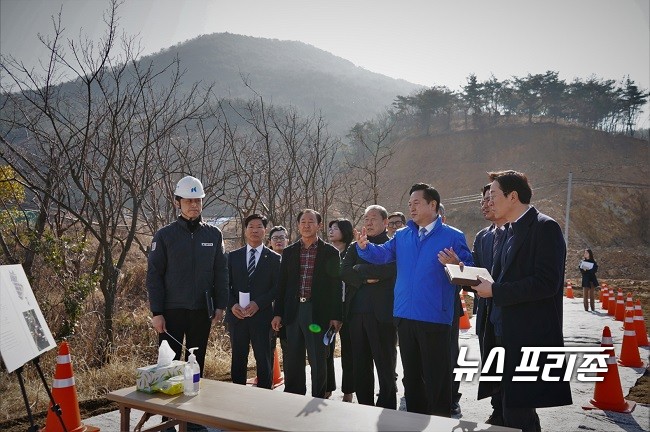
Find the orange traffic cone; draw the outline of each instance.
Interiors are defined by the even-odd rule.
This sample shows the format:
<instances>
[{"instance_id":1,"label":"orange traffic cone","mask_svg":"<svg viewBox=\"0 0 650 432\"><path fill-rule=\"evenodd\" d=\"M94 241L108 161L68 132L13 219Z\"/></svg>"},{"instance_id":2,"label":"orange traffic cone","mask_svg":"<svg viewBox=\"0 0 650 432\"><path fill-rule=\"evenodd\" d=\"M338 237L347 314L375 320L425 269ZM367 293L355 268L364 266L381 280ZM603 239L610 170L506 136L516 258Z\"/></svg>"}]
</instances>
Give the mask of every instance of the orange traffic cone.
<instances>
[{"instance_id":1,"label":"orange traffic cone","mask_svg":"<svg viewBox=\"0 0 650 432\"><path fill-rule=\"evenodd\" d=\"M607 283L601 283L601 287L600 291L599 302L603 303L604 299L604 293L606 292L607 288Z\"/></svg>"},{"instance_id":2,"label":"orange traffic cone","mask_svg":"<svg viewBox=\"0 0 650 432\"><path fill-rule=\"evenodd\" d=\"M567 281L566 293L566 297L569 299L574 299L574 295L573 291L572 284L570 281Z\"/></svg>"},{"instance_id":3,"label":"orange traffic cone","mask_svg":"<svg viewBox=\"0 0 650 432\"><path fill-rule=\"evenodd\" d=\"M278 350L276 346L276 349L274 353L273 376L272 388L275 388L284 384L284 378L282 373L281 373L278 355Z\"/></svg>"},{"instance_id":4,"label":"orange traffic cone","mask_svg":"<svg viewBox=\"0 0 650 432\"><path fill-rule=\"evenodd\" d=\"M609 301L609 289L606 287L601 290L602 294L602 303L601 307L603 310L607 310Z\"/></svg>"},{"instance_id":5,"label":"orange traffic cone","mask_svg":"<svg viewBox=\"0 0 650 432\"><path fill-rule=\"evenodd\" d=\"M284 380L283 376L280 371L277 347L274 353L273 376L272 388L275 388L279 386L284 384ZM247 379L246 384L254 386L257 386L258 382L258 377L257 377Z\"/></svg>"},{"instance_id":6,"label":"orange traffic cone","mask_svg":"<svg viewBox=\"0 0 650 432\"><path fill-rule=\"evenodd\" d=\"M615 289L611 288L609 292L608 310L607 314L610 316L615 316L616 306L616 294Z\"/></svg>"},{"instance_id":7,"label":"orange traffic cone","mask_svg":"<svg viewBox=\"0 0 650 432\"><path fill-rule=\"evenodd\" d=\"M650 342L648 340L645 322L641 307L640 300L636 299L635 308L634 306L635 312L634 320L637 343L639 347L650 346Z\"/></svg>"},{"instance_id":8,"label":"orange traffic cone","mask_svg":"<svg viewBox=\"0 0 650 432\"><path fill-rule=\"evenodd\" d=\"M82 432L99 431L99 428L84 425L81 421L77 395L71 362L71 357L69 351L68 343L64 341L60 344L52 390L53 400L61 406L62 418L65 428L69 432ZM41 431L51 432L64 430L56 414L50 409L47 416L45 428Z\"/></svg>"},{"instance_id":9,"label":"orange traffic cone","mask_svg":"<svg viewBox=\"0 0 650 432\"><path fill-rule=\"evenodd\" d=\"M634 303L633 301L632 294L628 292L625 303L624 316L627 316L628 311L632 311L634 317ZM625 328L624 324L621 328L623 331Z\"/></svg>"},{"instance_id":10,"label":"orange traffic cone","mask_svg":"<svg viewBox=\"0 0 650 432\"><path fill-rule=\"evenodd\" d=\"M621 289L619 289L616 299L615 320L620 321L624 321L625 317L625 305L623 297L623 294Z\"/></svg>"},{"instance_id":11,"label":"orange traffic cone","mask_svg":"<svg viewBox=\"0 0 650 432\"><path fill-rule=\"evenodd\" d=\"M471 324L468 317L466 305L464 298L464 295L462 290L461 289L460 295L463 312L463 313L459 318L459 329L462 330L466 330L471 328Z\"/></svg>"},{"instance_id":12,"label":"orange traffic cone","mask_svg":"<svg viewBox=\"0 0 650 432\"><path fill-rule=\"evenodd\" d=\"M590 405L583 406L583 409L593 409L598 408L604 410L626 413L631 413L636 406L636 402L624 399L612 340L610 328L605 326L603 330L602 341L601 346L610 348L609 352L610 354L607 360L607 371L598 375L604 377L603 381L599 381L595 383L594 397L590 401Z\"/></svg>"},{"instance_id":13,"label":"orange traffic cone","mask_svg":"<svg viewBox=\"0 0 650 432\"><path fill-rule=\"evenodd\" d=\"M625 318L625 328L619 363L624 366L631 367L643 367L644 365L640 358L636 335L634 328L634 312L628 312Z\"/></svg>"}]
</instances>

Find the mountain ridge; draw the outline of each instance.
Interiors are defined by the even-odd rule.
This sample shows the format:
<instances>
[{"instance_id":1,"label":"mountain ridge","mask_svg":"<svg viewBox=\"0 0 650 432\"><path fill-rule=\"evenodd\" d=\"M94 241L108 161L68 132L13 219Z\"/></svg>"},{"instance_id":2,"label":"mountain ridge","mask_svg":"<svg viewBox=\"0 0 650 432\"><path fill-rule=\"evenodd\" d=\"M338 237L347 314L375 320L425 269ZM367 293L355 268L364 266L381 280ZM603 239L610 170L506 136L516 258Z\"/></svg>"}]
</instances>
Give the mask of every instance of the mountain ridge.
<instances>
[{"instance_id":1,"label":"mountain ridge","mask_svg":"<svg viewBox=\"0 0 650 432\"><path fill-rule=\"evenodd\" d=\"M398 95L405 95L423 87L406 81L385 76L365 69L347 60L303 42L261 38L230 33L214 33L197 37L162 50L157 53L141 57L139 61L163 65L169 64L177 54L185 73L183 81L188 84L199 81L205 84L214 83L216 94L222 97L247 99L255 95L244 83L243 76L253 89L267 100L278 105L292 105L306 115L321 111L334 132L344 134L357 122L369 120L387 108Z\"/></svg>"}]
</instances>

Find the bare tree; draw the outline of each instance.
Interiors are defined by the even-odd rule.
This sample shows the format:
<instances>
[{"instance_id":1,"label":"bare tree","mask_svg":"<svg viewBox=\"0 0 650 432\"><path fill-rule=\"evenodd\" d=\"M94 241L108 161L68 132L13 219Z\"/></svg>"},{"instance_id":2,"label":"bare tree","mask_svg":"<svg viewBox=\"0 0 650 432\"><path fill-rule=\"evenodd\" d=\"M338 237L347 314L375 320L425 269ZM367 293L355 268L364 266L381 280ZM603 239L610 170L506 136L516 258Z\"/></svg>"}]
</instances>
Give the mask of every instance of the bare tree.
<instances>
[{"instance_id":1,"label":"bare tree","mask_svg":"<svg viewBox=\"0 0 650 432\"><path fill-rule=\"evenodd\" d=\"M222 139L229 154L223 156L227 163L224 192L218 199L235 213L240 221L253 212L263 212L274 224L283 224L293 233L296 215L301 208L312 207L326 215L333 203L337 184L335 180L341 167L337 155L341 142L329 135L323 116L317 115L303 117L293 108L278 108L268 103L244 80L254 96L249 101L222 101L220 119ZM243 226L240 235L243 240Z\"/></svg>"},{"instance_id":2,"label":"bare tree","mask_svg":"<svg viewBox=\"0 0 650 432\"><path fill-rule=\"evenodd\" d=\"M347 171L342 181L344 190L340 198L341 204L345 214L352 219L355 224L359 222L367 205L372 204L379 204L379 182L382 172L387 166L394 153L391 134L394 124L389 114L379 115L374 121L356 124L351 130L349 135L351 150L346 156Z\"/></svg>"},{"instance_id":3,"label":"bare tree","mask_svg":"<svg viewBox=\"0 0 650 432\"><path fill-rule=\"evenodd\" d=\"M145 210L154 210L151 190L167 181L169 173L178 172L181 166L172 144L190 120L204 117L208 101L207 92L201 93L197 83L181 95L179 87L183 73L178 57L161 69L141 61L135 40L123 37L120 41L123 54L116 55L118 1L113 0L104 18L106 33L100 42L68 40L65 51L60 18L54 24L54 38L50 42L42 39L52 56L43 76L27 69L18 60L3 58L2 69L20 91L8 95L14 108L10 115L0 118L3 130L25 130L29 138L23 142L16 142L3 135L0 150L0 158L12 167L24 180L24 186L36 196L47 218L52 206L64 209L67 218L81 227L98 245L89 270L100 275L98 284L104 299L103 321L104 339L97 341L99 363L109 362L113 342L113 315L119 288L120 274L138 233ZM56 78L62 75L75 77L71 83L55 85Z\"/></svg>"}]
</instances>

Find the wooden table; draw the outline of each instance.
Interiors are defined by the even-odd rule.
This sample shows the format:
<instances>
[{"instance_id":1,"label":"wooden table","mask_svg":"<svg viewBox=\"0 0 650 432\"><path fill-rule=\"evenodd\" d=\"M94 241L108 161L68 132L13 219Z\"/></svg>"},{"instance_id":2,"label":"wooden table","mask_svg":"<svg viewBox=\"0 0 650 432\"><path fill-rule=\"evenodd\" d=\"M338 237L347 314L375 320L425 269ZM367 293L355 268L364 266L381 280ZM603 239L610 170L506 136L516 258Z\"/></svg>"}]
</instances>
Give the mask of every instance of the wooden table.
<instances>
[{"instance_id":1,"label":"wooden table","mask_svg":"<svg viewBox=\"0 0 650 432\"><path fill-rule=\"evenodd\" d=\"M227 430L269 430L302 431L324 430L331 431L468 431L515 431L513 429L461 420L412 413L298 395L206 379L202 379L200 394L193 397L181 395L171 396L160 393L149 394L137 391L134 386L109 393L106 398L118 404L121 416L120 431L130 431L130 410L135 409L176 419L182 432L186 431L186 421ZM162 429L159 425L148 430L153 431Z\"/></svg>"}]
</instances>

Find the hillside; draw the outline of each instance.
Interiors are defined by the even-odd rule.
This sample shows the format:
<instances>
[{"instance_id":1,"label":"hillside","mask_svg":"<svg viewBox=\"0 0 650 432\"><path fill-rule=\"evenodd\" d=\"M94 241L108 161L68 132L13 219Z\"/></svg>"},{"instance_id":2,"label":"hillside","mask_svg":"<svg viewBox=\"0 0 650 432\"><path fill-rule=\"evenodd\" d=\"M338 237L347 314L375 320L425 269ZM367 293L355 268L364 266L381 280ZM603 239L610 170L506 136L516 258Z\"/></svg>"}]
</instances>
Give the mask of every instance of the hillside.
<instances>
[{"instance_id":1,"label":"hillside","mask_svg":"<svg viewBox=\"0 0 650 432\"><path fill-rule=\"evenodd\" d=\"M526 173L533 187L533 203L539 210L552 216L564 229L568 173L573 172L572 198L570 216L568 269L573 269L572 261L578 262L578 251L586 247L592 248L601 267L601 278L648 279L647 263L650 257L649 245L648 200L650 196L648 142L624 136L616 136L588 129L550 124L535 124L522 126L507 126L480 131L473 130L404 139L396 145L396 153L382 177L382 193L380 201L391 210L407 211L408 189L415 181L430 182L440 191L442 204L451 198L475 195L475 200L455 205L453 200L446 204L448 222L464 231L471 245L475 233L486 224L480 215L478 199L481 187L487 183L487 171L512 168ZM566 276L576 278L579 272L571 270Z\"/></svg>"},{"instance_id":2,"label":"hillside","mask_svg":"<svg viewBox=\"0 0 650 432\"><path fill-rule=\"evenodd\" d=\"M354 123L370 119L390 105L397 95L407 95L421 86L368 71L346 60L302 42L259 38L226 33L218 33L202 36L176 45L153 55L142 58L141 62L151 62L161 66L169 63L178 55L186 72L183 83L189 84L198 81L208 84L214 82L217 96L248 99L254 96L241 80L243 75L257 92L276 105L294 105L307 115L320 111L331 126L331 131L345 134Z\"/></svg>"}]
</instances>

